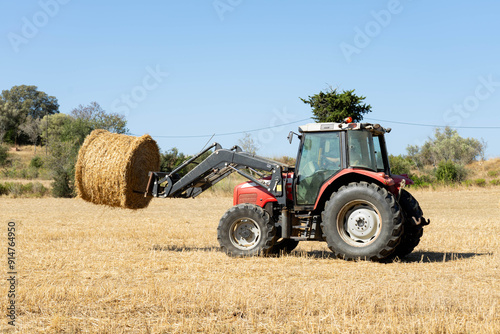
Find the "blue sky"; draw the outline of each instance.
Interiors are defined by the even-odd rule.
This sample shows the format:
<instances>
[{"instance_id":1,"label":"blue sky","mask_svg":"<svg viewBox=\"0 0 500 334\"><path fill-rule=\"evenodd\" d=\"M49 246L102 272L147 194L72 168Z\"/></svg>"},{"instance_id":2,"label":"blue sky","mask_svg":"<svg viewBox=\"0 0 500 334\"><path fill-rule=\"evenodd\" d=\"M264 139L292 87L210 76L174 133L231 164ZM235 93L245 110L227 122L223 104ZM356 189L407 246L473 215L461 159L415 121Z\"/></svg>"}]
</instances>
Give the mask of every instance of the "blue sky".
<instances>
[{"instance_id":1,"label":"blue sky","mask_svg":"<svg viewBox=\"0 0 500 334\"><path fill-rule=\"evenodd\" d=\"M132 134L150 133L164 150L176 147L189 155L198 152L210 138L204 135L217 134L212 140L229 147L237 143L245 131L249 132L260 147L259 154L267 156L296 155L297 143L289 145L286 139L287 133L308 122L312 110L298 98L315 94L329 86L356 90L373 108L366 121L385 120L382 124L394 129L388 137L389 150L394 154L405 153L407 145L421 145L434 131L434 127L400 124L394 122L479 128L458 128L461 136L483 138L488 144L487 157L500 157L499 129L482 127L500 127L500 84L499 1L438 2L419 0L361 1L299 0L265 1L261 0L115 1L42 0L38 1L1 1L0 8L0 89L9 89L15 85L33 85L59 99L61 112L68 113L76 106L96 101L106 110L125 114Z\"/></svg>"}]
</instances>

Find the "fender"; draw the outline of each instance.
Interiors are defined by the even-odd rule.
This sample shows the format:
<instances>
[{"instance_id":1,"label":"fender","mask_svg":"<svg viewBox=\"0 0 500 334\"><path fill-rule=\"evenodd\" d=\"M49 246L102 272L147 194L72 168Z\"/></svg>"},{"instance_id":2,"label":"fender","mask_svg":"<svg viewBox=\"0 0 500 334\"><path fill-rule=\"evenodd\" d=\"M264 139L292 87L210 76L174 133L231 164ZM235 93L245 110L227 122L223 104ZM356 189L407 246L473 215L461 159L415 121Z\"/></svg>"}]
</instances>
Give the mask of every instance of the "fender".
<instances>
[{"instance_id":1,"label":"fender","mask_svg":"<svg viewBox=\"0 0 500 334\"><path fill-rule=\"evenodd\" d=\"M375 172L363 169L347 168L332 176L329 180L324 183L320 189L316 202L314 206L315 211L319 205L324 193L330 185L340 178L347 175L351 174L356 175L361 175L368 178L373 179L384 185L392 192L399 192L399 183L402 179L397 182L396 183L395 179L387 175L383 172Z\"/></svg>"},{"instance_id":2,"label":"fender","mask_svg":"<svg viewBox=\"0 0 500 334\"><path fill-rule=\"evenodd\" d=\"M405 185L412 185L415 183L409 178L408 174L402 174L400 175L391 175L391 177L395 182L399 190L400 185L403 180L405 181Z\"/></svg>"}]
</instances>

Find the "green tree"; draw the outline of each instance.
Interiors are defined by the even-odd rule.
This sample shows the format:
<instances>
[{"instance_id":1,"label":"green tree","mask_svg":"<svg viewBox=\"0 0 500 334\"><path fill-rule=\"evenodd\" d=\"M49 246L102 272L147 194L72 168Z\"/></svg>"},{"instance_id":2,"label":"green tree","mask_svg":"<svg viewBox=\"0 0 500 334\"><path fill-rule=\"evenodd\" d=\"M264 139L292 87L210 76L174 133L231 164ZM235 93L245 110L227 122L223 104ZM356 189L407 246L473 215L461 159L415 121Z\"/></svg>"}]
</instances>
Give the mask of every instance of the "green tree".
<instances>
[{"instance_id":1,"label":"green tree","mask_svg":"<svg viewBox=\"0 0 500 334\"><path fill-rule=\"evenodd\" d=\"M64 140L63 133L65 130L74 119L70 116L62 113L60 114L48 115L43 118L40 123L41 135L42 142L46 149L47 154L49 146L52 141L59 141Z\"/></svg>"},{"instance_id":2,"label":"green tree","mask_svg":"<svg viewBox=\"0 0 500 334\"><path fill-rule=\"evenodd\" d=\"M247 152L254 155L256 154L258 150L258 146L257 145L250 134L249 133L245 133L243 138L242 138L238 140L239 144L243 151Z\"/></svg>"},{"instance_id":3,"label":"green tree","mask_svg":"<svg viewBox=\"0 0 500 334\"><path fill-rule=\"evenodd\" d=\"M41 91L35 86L19 85L21 86L14 86L9 90L3 90L0 96L0 123L3 118L5 123L3 126L7 128L5 132L10 139L17 143L17 139L20 133L20 126L26 121L29 115L33 119L39 120L47 115L58 113L59 104L55 97L47 95L45 92ZM6 123L5 118L8 118Z\"/></svg>"},{"instance_id":4,"label":"green tree","mask_svg":"<svg viewBox=\"0 0 500 334\"><path fill-rule=\"evenodd\" d=\"M34 145L34 151L36 154L36 148L38 140L39 137L41 133L41 130L40 125L41 121L40 119L36 119L29 115L26 120L25 122L20 125L20 130L28 136L30 140Z\"/></svg>"},{"instance_id":5,"label":"green tree","mask_svg":"<svg viewBox=\"0 0 500 334\"><path fill-rule=\"evenodd\" d=\"M354 122L360 122L367 113L371 112L371 106L364 103L365 97L354 94L355 90L351 90L340 92L336 89L331 88L326 92L322 91L316 95L310 96L307 99L299 98L305 103L310 105L314 114L313 118L318 122L341 122L348 117L352 117Z\"/></svg>"},{"instance_id":6,"label":"green tree","mask_svg":"<svg viewBox=\"0 0 500 334\"><path fill-rule=\"evenodd\" d=\"M6 146L0 145L0 167L5 165L8 163L9 159L8 149Z\"/></svg>"},{"instance_id":7,"label":"green tree","mask_svg":"<svg viewBox=\"0 0 500 334\"><path fill-rule=\"evenodd\" d=\"M104 129L109 131L115 133L123 134L129 131L126 126L127 122L125 116L115 113L108 113L95 101L86 106L80 105L71 111L71 116L77 119L89 122L90 126L94 129Z\"/></svg>"},{"instance_id":8,"label":"green tree","mask_svg":"<svg viewBox=\"0 0 500 334\"><path fill-rule=\"evenodd\" d=\"M168 173L172 171L184 162L193 157L194 156L185 155L175 147L161 154L160 159L160 171ZM176 174L180 177L182 177L194 168L214 152L208 151L196 159L192 163L180 170Z\"/></svg>"},{"instance_id":9,"label":"green tree","mask_svg":"<svg viewBox=\"0 0 500 334\"><path fill-rule=\"evenodd\" d=\"M468 164L479 159L484 159L486 144L482 141L472 138L464 138L459 135L457 130L447 127L444 130L436 129L433 138L429 138L422 147L416 146L409 146L407 149L409 157L420 167L427 165L437 166L442 161L450 161L455 164L464 165Z\"/></svg>"},{"instance_id":10,"label":"green tree","mask_svg":"<svg viewBox=\"0 0 500 334\"><path fill-rule=\"evenodd\" d=\"M87 135L96 129L104 129L112 132L123 133L127 132L125 117L115 114L108 114L100 107L98 103L94 102L90 105L85 107L81 105L73 110L70 115L59 114L46 116L41 123L42 133L42 137L48 148L49 153L48 166L53 172L53 195L57 197L71 197L75 196L74 179L75 166L79 149Z\"/></svg>"},{"instance_id":11,"label":"green tree","mask_svg":"<svg viewBox=\"0 0 500 334\"><path fill-rule=\"evenodd\" d=\"M8 139L14 138L17 136L19 124L21 124L22 115L21 111L13 107L13 103L0 100L0 143L2 143L6 137L10 137ZM15 140L9 140L13 142Z\"/></svg>"},{"instance_id":12,"label":"green tree","mask_svg":"<svg viewBox=\"0 0 500 334\"><path fill-rule=\"evenodd\" d=\"M52 184L52 192L54 197L62 197L67 198L74 197L76 194L74 184L75 166L78 154L79 146L75 145L73 141L58 141L54 140L49 143L49 148L50 154L47 159L47 166L51 169L53 181Z\"/></svg>"},{"instance_id":13,"label":"green tree","mask_svg":"<svg viewBox=\"0 0 500 334\"><path fill-rule=\"evenodd\" d=\"M176 148L175 147L161 154L160 165L160 170L163 172L170 172L173 170L183 162L189 158L190 157L186 156Z\"/></svg>"},{"instance_id":14,"label":"green tree","mask_svg":"<svg viewBox=\"0 0 500 334\"><path fill-rule=\"evenodd\" d=\"M389 161L391 168L391 173L395 175L400 175L405 174L410 175L411 171L414 166L414 165L411 159L405 156L400 155L396 156L392 155L389 155Z\"/></svg>"},{"instance_id":15,"label":"green tree","mask_svg":"<svg viewBox=\"0 0 500 334\"><path fill-rule=\"evenodd\" d=\"M104 129L114 133L119 133L121 134L128 133L127 122L125 116L113 113L106 113L97 102L93 102L87 106L80 105L72 110L70 115L64 114L58 114L45 116L40 123L41 132L41 136L44 143L48 143L52 140L70 141L74 140L76 145L81 145L87 135L96 129Z\"/></svg>"}]
</instances>

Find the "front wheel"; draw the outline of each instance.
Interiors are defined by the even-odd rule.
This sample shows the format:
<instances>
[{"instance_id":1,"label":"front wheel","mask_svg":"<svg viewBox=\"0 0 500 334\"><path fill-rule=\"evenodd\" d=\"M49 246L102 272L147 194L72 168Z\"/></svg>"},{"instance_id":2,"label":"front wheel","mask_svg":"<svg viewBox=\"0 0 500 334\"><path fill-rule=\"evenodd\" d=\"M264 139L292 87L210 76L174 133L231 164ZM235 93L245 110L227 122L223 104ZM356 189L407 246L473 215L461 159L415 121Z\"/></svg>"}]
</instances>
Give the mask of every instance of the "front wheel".
<instances>
[{"instance_id":1,"label":"front wheel","mask_svg":"<svg viewBox=\"0 0 500 334\"><path fill-rule=\"evenodd\" d=\"M389 256L395 249L399 242L402 231L402 222L400 209L393 195L385 189L375 184L370 184L365 181L344 186L334 193L326 204L323 212L321 225L325 239L329 247L336 256L347 260L364 259L379 261Z\"/></svg>"},{"instance_id":2,"label":"front wheel","mask_svg":"<svg viewBox=\"0 0 500 334\"><path fill-rule=\"evenodd\" d=\"M231 208L224 214L219 223L218 230L218 240L222 250L231 256L248 256L263 255L267 254L272 247L276 231L274 225L271 221L268 213L259 206L251 204L240 204Z\"/></svg>"}]
</instances>

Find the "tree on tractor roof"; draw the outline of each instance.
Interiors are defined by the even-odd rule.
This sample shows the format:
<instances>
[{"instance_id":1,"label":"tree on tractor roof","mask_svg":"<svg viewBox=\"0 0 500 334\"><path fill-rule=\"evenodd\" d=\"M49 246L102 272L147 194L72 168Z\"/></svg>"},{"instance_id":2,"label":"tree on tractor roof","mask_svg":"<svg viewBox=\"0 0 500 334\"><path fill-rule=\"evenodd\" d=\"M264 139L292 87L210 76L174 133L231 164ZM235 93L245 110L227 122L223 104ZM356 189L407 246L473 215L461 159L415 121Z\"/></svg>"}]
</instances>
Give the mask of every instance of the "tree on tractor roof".
<instances>
[{"instance_id":1,"label":"tree on tractor roof","mask_svg":"<svg viewBox=\"0 0 500 334\"><path fill-rule=\"evenodd\" d=\"M333 89L330 87L328 92L321 92L306 99L299 98L305 103L310 105L314 114L313 119L319 122L341 122L348 117L352 117L353 122L360 122L367 113L371 112L371 106L363 102L366 97L354 94L355 90L344 91L340 93L337 88Z\"/></svg>"}]
</instances>

